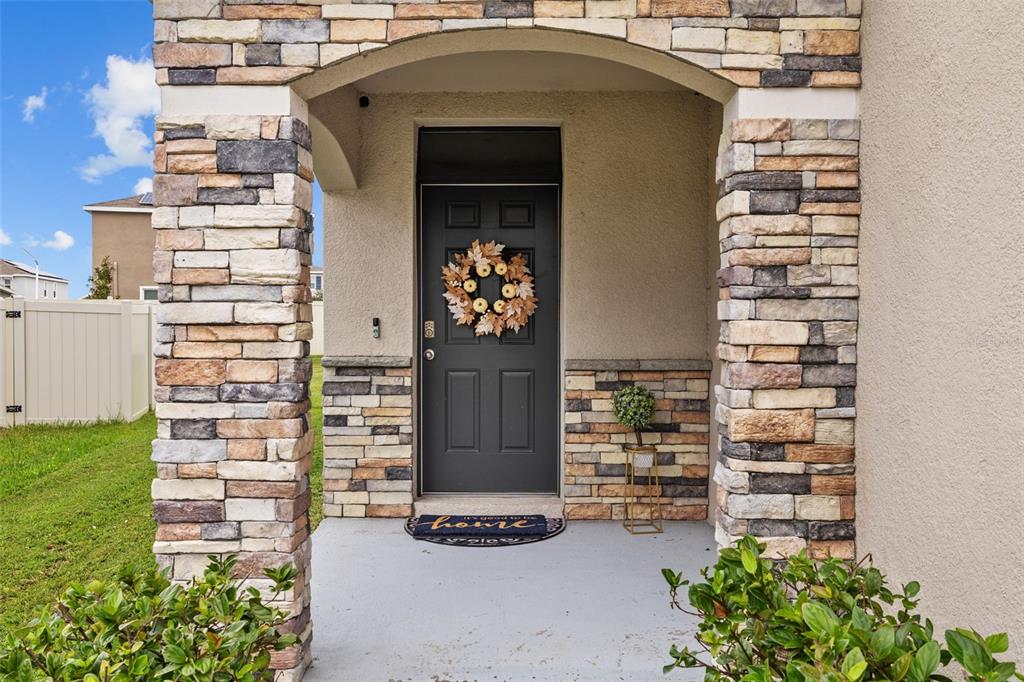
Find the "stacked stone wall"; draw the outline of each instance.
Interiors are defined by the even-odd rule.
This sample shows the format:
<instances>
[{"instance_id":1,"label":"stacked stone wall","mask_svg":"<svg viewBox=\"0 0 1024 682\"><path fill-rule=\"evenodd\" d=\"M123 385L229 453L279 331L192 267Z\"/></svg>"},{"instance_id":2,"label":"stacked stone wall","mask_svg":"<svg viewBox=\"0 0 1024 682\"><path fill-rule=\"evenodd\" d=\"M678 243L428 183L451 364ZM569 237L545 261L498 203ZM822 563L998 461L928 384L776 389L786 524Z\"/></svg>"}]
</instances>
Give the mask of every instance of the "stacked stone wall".
<instances>
[{"instance_id":1,"label":"stacked stone wall","mask_svg":"<svg viewBox=\"0 0 1024 682\"><path fill-rule=\"evenodd\" d=\"M634 480L642 486L638 492L656 499L664 519L706 519L708 503L709 385L710 374L704 362L634 361L569 361L565 379L564 497L566 517L574 519L622 519L624 512L623 492L626 480L625 445L637 443L633 432L616 421L612 405L613 392L632 385L640 385L649 389L656 399L654 421L642 434L644 444L657 446L657 487L646 472Z\"/></svg>"},{"instance_id":2,"label":"stacked stone wall","mask_svg":"<svg viewBox=\"0 0 1024 682\"><path fill-rule=\"evenodd\" d=\"M722 196L718 203L723 268L719 272L720 357L724 362L716 393L722 437L715 479L718 484L718 529L721 542L749 532L767 539L773 551L794 551L808 545L814 553L854 556L854 438L860 194L859 187L859 123L854 120L763 119L735 121L724 134L718 169Z\"/></svg>"},{"instance_id":3,"label":"stacked stone wall","mask_svg":"<svg viewBox=\"0 0 1024 682\"><path fill-rule=\"evenodd\" d=\"M859 37L861 0L511 0L395 2L312 2L283 0L270 4L239 0L155 0L155 61L159 82L174 85L284 83L323 67L404 39L439 32L494 28L536 27L575 31L612 37L675 55L745 87L857 87L860 83Z\"/></svg>"},{"instance_id":4,"label":"stacked stone wall","mask_svg":"<svg viewBox=\"0 0 1024 682\"><path fill-rule=\"evenodd\" d=\"M324 515L335 517L405 517L413 515L413 472L412 377L410 367L346 366L342 360L340 365L324 367Z\"/></svg>"},{"instance_id":5,"label":"stacked stone wall","mask_svg":"<svg viewBox=\"0 0 1024 682\"><path fill-rule=\"evenodd\" d=\"M312 182L310 132L302 119L286 116L188 116L157 119L153 225L155 233L154 276L159 288L155 353L157 438L152 444L158 479L153 482L154 514L158 523L154 553L179 581L201 573L209 555L240 554L237 573L262 588L270 584L257 578L264 568L294 562L300 573L294 589L279 597L278 605L293 615L286 629L306 634L309 626L309 478L312 438L309 409L311 314L309 285ZM305 647L294 647L273 657L276 668L300 671L309 658Z\"/></svg>"}]
</instances>

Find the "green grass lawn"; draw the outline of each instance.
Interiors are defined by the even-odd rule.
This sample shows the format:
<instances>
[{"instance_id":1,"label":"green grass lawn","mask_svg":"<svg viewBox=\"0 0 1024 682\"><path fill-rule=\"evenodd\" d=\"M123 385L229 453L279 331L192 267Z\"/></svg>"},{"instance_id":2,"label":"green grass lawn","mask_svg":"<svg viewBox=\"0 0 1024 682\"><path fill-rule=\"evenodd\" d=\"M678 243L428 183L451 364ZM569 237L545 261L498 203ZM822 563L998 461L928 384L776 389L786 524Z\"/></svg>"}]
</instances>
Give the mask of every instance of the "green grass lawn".
<instances>
[{"instance_id":1,"label":"green grass lawn","mask_svg":"<svg viewBox=\"0 0 1024 682\"><path fill-rule=\"evenodd\" d=\"M322 411L322 395L323 373L320 356L314 356L313 361L313 374L310 388L311 398L311 414L314 431L313 461L310 473L310 480L312 495L310 513L311 528L315 529L323 517L323 451L322 428L323 424Z\"/></svg>"},{"instance_id":2,"label":"green grass lawn","mask_svg":"<svg viewBox=\"0 0 1024 682\"><path fill-rule=\"evenodd\" d=\"M155 437L156 419L151 413L132 423L112 422L86 426L67 425L15 427L0 433L0 631L25 621L39 606L49 603L69 581L110 576L124 563L150 560L155 527L151 514L150 483L155 474L155 464L150 461L150 441ZM312 500L311 519L314 528L322 517L322 370L317 356L311 390L315 436L314 461L311 471Z\"/></svg>"}]
</instances>

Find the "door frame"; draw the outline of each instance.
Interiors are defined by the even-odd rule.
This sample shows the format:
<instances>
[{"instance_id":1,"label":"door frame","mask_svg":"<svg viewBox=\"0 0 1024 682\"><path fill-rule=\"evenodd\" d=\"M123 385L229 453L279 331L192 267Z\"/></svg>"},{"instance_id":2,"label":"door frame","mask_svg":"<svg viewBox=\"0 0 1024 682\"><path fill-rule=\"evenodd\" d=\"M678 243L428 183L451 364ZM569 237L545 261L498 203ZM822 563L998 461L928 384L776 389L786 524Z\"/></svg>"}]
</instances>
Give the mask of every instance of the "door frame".
<instances>
[{"instance_id":1,"label":"door frame","mask_svg":"<svg viewBox=\"0 0 1024 682\"><path fill-rule=\"evenodd\" d=\"M562 435L564 431L564 402L562 398L564 390L562 315L563 272L562 249L562 182L468 182L420 183L417 178L416 188L415 211L416 231L415 258L414 347L416 355L412 362L415 415L413 421L415 453L414 461L415 495L419 497L435 495L490 496L498 497L511 495L524 496L562 497L564 478ZM422 211L423 191L424 187L445 187L449 186L466 187L554 187L556 194L556 250L555 259L558 264L558 295L555 302L556 336L556 365L559 376L556 381L557 431L555 440L556 478L554 492L504 493L423 492L423 471L424 463L422 418L424 393L422 389L424 341L423 330L423 298L426 294L423 285L423 267L422 263L424 231Z\"/></svg>"}]
</instances>

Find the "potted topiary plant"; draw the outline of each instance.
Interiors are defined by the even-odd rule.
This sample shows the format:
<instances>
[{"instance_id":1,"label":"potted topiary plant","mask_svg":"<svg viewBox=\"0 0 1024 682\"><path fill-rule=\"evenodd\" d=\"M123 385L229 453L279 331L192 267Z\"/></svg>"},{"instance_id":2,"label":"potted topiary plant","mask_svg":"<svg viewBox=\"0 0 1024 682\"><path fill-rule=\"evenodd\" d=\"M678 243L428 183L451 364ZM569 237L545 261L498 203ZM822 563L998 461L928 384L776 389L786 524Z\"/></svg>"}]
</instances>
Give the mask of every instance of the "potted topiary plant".
<instances>
[{"instance_id":1,"label":"potted topiary plant","mask_svg":"<svg viewBox=\"0 0 1024 682\"><path fill-rule=\"evenodd\" d=\"M616 418L620 424L633 430L636 437L636 445L626 444L625 449L632 457L633 466L637 468L649 468L654 465L656 450L655 446L645 446L642 441L642 430L650 425L654 414L655 401L654 397L646 387L639 385L634 385L622 389L616 392L613 397L613 407Z\"/></svg>"}]
</instances>

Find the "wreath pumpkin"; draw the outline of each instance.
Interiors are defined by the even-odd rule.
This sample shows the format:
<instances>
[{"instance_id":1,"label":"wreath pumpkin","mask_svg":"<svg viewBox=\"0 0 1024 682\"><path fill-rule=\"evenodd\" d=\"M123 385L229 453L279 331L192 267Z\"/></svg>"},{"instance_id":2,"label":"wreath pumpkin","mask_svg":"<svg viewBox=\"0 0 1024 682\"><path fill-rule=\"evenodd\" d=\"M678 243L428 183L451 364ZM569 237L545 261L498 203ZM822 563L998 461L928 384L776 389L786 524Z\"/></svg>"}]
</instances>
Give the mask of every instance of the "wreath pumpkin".
<instances>
[{"instance_id":1,"label":"wreath pumpkin","mask_svg":"<svg viewBox=\"0 0 1024 682\"><path fill-rule=\"evenodd\" d=\"M524 327L537 308L538 301L534 291L534 278L522 253L517 254L506 261L502 253L506 245L491 241L484 244L475 239L469 249L454 256L452 261L442 268L442 272L448 309L457 325L473 326L476 337L491 334L500 337L503 332L510 329L517 332ZM477 278L483 279L494 274L504 279L500 298L492 303L485 298L474 295L480 287Z\"/></svg>"}]
</instances>

